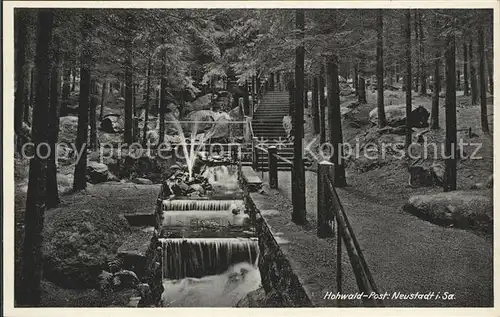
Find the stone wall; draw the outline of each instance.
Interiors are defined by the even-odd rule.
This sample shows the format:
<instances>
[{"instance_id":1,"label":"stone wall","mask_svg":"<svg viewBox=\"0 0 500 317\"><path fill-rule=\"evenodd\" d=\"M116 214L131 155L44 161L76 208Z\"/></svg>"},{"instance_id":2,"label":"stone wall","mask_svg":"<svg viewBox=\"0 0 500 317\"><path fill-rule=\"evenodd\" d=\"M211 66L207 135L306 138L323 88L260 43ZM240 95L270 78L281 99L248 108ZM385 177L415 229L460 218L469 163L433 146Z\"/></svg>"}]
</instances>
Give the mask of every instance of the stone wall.
<instances>
[{"instance_id":1,"label":"stone wall","mask_svg":"<svg viewBox=\"0 0 500 317\"><path fill-rule=\"evenodd\" d=\"M245 201L248 209L255 224L258 235L260 255L258 264L262 281L262 286L266 294L266 298L262 304L267 307L307 307L312 306L309 296L294 272L288 260L282 251L279 244L276 239L275 235L265 220L265 215L268 210L261 204L257 195L262 196L255 192L260 189L262 184L257 184L257 176L253 169L243 166L240 170L240 183L245 191Z\"/></svg>"}]
</instances>

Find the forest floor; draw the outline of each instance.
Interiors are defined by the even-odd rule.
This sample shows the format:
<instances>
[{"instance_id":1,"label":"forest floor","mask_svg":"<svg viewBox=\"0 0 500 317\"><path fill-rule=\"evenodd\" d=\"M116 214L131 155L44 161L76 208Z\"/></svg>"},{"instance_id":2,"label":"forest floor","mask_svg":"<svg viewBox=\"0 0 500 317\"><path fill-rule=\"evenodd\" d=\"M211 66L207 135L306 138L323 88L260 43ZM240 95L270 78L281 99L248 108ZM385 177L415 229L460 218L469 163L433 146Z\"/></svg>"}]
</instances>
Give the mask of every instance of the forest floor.
<instances>
[{"instance_id":1,"label":"forest floor","mask_svg":"<svg viewBox=\"0 0 500 317\"><path fill-rule=\"evenodd\" d=\"M61 231L67 228L59 224L71 218L69 222L79 224L85 220L98 222L103 221L112 224L120 214L144 212L153 213L155 209L155 202L160 189L160 185L141 185L130 183L108 182L93 185L89 183L86 190L75 193L69 192L61 196L61 204L56 208L46 210L44 227L46 229L57 224ZM113 293L113 296L102 296L98 290L93 288L83 289L70 289L62 287L44 279L42 283L42 307L123 307L127 305L132 295L131 289ZM16 200L15 209L15 216L16 224L22 223L24 219L26 192L22 187L17 187L15 195ZM20 268L20 261L24 231L17 225L15 241L15 258L16 268ZM83 219L86 210L92 210L99 214L98 219ZM134 232L120 232L117 242L124 241ZM79 214L83 217L79 220L72 219ZM47 240L52 237L44 235L43 239Z\"/></svg>"},{"instance_id":2,"label":"forest floor","mask_svg":"<svg viewBox=\"0 0 500 317\"><path fill-rule=\"evenodd\" d=\"M410 301L385 301L387 306L493 306L493 240L491 234L435 225L404 212L402 207L412 195L443 192L441 187L429 187L413 188L408 185L408 171L404 161L388 161L363 173L348 166L346 173L348 187L338 189L338 194L352 225L374 278L380 291L409 293L416 292L450 292L456 294L456 299L451 301L431 302L422 300ZM306 204L309 235L289 229L293 225L288 218L291 208L291 181L290 172L279 172L279 190L266 189L272 202L281 209L289 211L284 214L283 226L273 229L281 231L285 239L295 240L295 244L303 247L296 249L302 275L312 279L323 276L321 272L331 270L334 263L330 253L330 262L310 255L315 254L321 255L325 246L321 243L311 243L311 235L315 235L317 202L317 183L316 172L306 171ZM461 105L458 109L458 130L471 128L475 135L470 142L483 143L479 153L484 158L480 160L461 160L458 166L458 189L467 190L474 184L485 181L493 172L493 143L491 137L480 132L479 106L470 106L470 97L458 96L458 100ZM351 126L352 117L343 121L344 140L348 142L358 137L362 138L372 127L368 119L368 112L376 107L376 92L367 91L368 104L359 106L352 115L359 125ZM440 107L440 122L441 130L428 132L425 136L440 144L444 139L444 107ZM317 290L323 296L326 291L335 291L335 281L316 278ZM344 294L355 283L348 263L344 255L344 280L347 285ZM431 101L430 97L415 96L414 104L421 105L430 110ZM310 121L306 120L305 143L314 138ZM404 94L399 91L399 98L392 92L391 104L404 104ZM347 97L342 102L354 101L353 97ZM268 174L263 173L264 182L268 182ZM331 301L324 299L325 305L332 306ZM464 131L458 136L469 139ZM492 113L491 99L487 110ZM308 108L305 115L310 116ZM332 254L335 247L332 243Z\"/></svg>"}]
</instances>

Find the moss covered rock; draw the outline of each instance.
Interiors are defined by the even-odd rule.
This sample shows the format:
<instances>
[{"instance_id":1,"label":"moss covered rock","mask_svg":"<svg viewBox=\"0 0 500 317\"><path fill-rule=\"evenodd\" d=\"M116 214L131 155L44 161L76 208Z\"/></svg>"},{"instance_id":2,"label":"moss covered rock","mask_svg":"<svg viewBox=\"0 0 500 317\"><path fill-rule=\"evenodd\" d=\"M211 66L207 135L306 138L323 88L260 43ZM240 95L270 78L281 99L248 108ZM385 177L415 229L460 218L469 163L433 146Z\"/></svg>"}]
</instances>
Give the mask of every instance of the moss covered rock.
<instances>
[{"instance_id":1,"label":"moss covered rock","mask_svg":"<svg viewBox=\"0 0 500 317\"><path fill-rule=\"evenodd\" d=\"M47 211L45 218L43 248L44 260L44 277L58 285L69 288L90 288L98 286L98 277L102 270L107 268L107 262L114 258L117 250L130 230L126 219L113 212L104 212L100 210L78 210L57 208Z\"/></svg>"}]
</instances>

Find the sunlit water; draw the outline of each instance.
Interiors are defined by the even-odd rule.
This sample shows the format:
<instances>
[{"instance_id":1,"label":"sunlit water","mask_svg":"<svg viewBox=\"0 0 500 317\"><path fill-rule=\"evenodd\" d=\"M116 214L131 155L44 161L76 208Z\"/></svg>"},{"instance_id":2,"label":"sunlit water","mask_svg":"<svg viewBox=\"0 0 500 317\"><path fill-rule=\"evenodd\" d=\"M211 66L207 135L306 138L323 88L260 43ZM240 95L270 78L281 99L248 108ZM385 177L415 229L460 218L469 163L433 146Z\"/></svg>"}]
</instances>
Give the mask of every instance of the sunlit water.
<instances>
[{"instance_id":1,"label":"sunlit water","mask_svg":"<svg viewBox=\"0 0 500 317\"><path fill-rule=\"evenodd\" d=\"M198 128L198 121L195 121L192 129L191 130L190 145L188 150L188 144L186 139L184 133L182 126L179 121L173 121L175 126L178 131L183 151L184 157L186 161L187 166L189 175L189 179L192 179L193 173L193 167L197 157L198 153L205 143L207 139L203 136L197 143L196 141Z\"/></svg>"},{"instance_id":2,"label":"sunlit water","mask_svg":"<svg viewBox=\"0 0 500 317\"><path fill-rule=\"evenodd\" d=\"M209 182L212 186L216 192L223 193L233 193L241 190L238 181L238 167L235 165L230 165L228 166L214 166L208 167L205 171L202 176L208 179Z\"/></svg>"},{"instance_id":3,"label":"sunlit water","mask_svg":"<svg viewBox=\"0 0 500 317\"><path fill-rule=\"evenodd\" d=\"M162 295L162 302L164 307L233 307L250 292L259 288L261 280L259 271L256 266L246 262L242 262L232 266L224 273L219 275L206 276L201 278L186 278L178 280L163 280L164 292Z\"/></svg>"}]
</instances>

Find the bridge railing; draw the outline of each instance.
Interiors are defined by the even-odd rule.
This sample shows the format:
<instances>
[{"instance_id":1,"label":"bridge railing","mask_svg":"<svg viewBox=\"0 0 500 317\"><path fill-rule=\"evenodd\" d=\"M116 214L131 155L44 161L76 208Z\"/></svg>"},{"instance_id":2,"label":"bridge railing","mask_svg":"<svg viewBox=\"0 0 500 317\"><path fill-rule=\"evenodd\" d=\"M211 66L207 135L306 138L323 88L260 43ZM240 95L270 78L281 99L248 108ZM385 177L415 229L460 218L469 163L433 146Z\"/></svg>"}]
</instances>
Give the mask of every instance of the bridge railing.
<instances>
[{"instance_id":1,"label":"bridge railing","mask_svg":"<svg viewBox=\"0 0 500 317\"><path fill-rule=\"evenodd\" d=\"M317 236L321 238L335 237L336 243L336 285L338 293L342 293L342 244L346 249L352 269L359 290L368 296L362 297L363 305L369 307L384 307L383 301L369 296L371 294L380 294L364 257L358 241L336 191L334 185L334 164L325 161L318 164L317 187L318 194L317 199Z\"/></svg>"}]
</instances>

